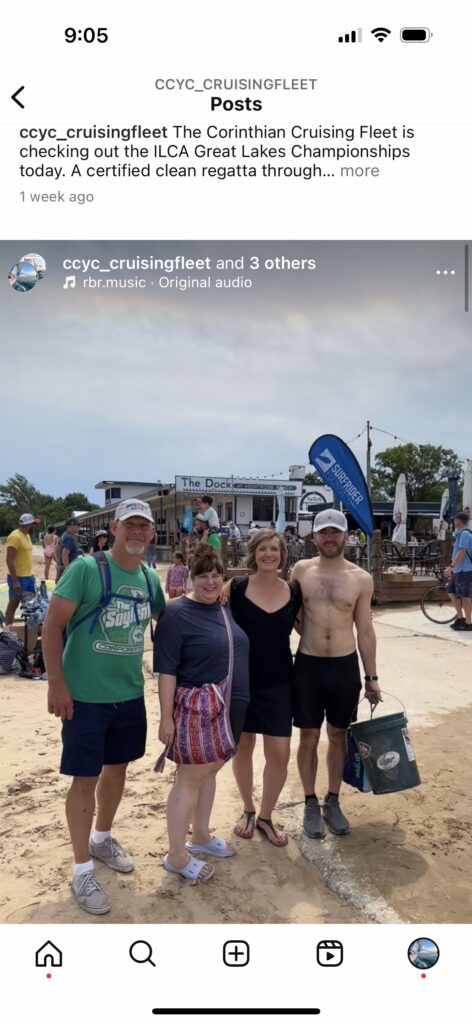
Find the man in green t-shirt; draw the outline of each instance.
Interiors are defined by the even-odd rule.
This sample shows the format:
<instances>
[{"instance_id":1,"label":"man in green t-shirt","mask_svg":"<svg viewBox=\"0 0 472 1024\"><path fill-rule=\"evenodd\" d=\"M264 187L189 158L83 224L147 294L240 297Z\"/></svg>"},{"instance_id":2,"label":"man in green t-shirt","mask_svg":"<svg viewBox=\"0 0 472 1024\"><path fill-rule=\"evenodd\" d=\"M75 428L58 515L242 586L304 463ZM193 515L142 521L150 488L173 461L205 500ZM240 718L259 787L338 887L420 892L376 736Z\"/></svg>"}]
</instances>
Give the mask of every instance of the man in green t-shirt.
<instances>
[{"instance_id":1,"label":"man in green t-shirt","mask_svg":"<svg viewBox=\"0 0 472 1024\"><path fill-rule=\"evenodd\" d=\"M75 860L72 889L79 906L91 914L106 914L110 909L110 903L95 875L92 857L101 860L110 868L126 873L133 870L133 862L110 832L122 796L128 762L142 757L145 751L146 725L142 663L145 630L151 617L156 618L165 610L165 598L157 574L151 569L144 571L141 561L154 533L154 521L149 504L135 498L122 501L117 507L111 528L114 538L113 550L103 553L107 563L110 585L105 602L101 571L95 558L88 556L73 561L55 589L43 630L43 649L48 675L48 710L63 721L61 773L74 777L66 800L66 813ZM91 837L96 795L97 805L96 829ZM154 593L151 605L148 583ZM65 648L63 640L64 629L67 633Z\"/></svg>"}]
</instances>

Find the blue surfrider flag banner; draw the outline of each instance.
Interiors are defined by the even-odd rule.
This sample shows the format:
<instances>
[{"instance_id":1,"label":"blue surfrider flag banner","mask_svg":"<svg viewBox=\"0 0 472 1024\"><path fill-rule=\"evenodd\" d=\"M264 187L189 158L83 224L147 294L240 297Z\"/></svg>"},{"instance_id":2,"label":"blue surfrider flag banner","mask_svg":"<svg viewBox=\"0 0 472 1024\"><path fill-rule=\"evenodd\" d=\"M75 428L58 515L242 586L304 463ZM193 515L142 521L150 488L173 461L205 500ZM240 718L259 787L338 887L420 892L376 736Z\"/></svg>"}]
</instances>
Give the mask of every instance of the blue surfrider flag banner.
<instances>
[{"instance_id":1,"label":"blue surfrider flag banner","mask_svg":"<svg viewBox=\"0 0 472 1024\"><path fill-rule=\"evenodd\" d=\"M344 508L352 515L360 527L368 536L372 536L374 526L372 508L365 478L357 460L348 446L342 439L334 435L326 434L317 438L313 443L309 451L310 464L317 470L326 485L330 487L342 503Z\"/></svg>"}]
</instances>

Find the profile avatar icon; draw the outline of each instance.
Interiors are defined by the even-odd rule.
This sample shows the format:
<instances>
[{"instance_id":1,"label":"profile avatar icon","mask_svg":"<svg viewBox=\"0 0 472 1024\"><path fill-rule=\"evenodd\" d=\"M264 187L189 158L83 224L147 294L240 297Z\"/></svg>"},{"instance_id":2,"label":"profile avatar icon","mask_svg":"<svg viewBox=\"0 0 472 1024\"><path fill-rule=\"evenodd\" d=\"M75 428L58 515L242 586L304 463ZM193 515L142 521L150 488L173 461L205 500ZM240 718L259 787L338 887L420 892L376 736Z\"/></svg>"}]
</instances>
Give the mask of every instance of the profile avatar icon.
<instances>
[{"instance_id":1,"label":"profile avatar icon","mask_svg":"<svg viewBox=\"0 0 472 1024\"><path fill-rule=\"evenodd\" d=\"M27 292L31 291L38 281L44 277L47 269L45 260L40 254L32 253L22 257L18 262L11 267L8 276L9 283L14 290L20 292Z\"/></svg>"},{"instance_id":2,"label":"profile avatar icon","mask_svg":"<svg viewBox=\"0 0 472 1024\"><path fill-rule=\"evenodd\" d=\"M31 263L36 270L39 281L45 276L47 268L46 264L46 260L41 255L34 253L30 253L22 256L21 261L25 261Z\"/></svg>"},{"instance_id":3,"label":"profile avatar icon","mask_svg":"<svg viewBox=\"0 0 472 1024\"><path fill-rule=\"evenodd\" d=\"M439 949L436 943L431 939L422 937L415 940L411 943L408 949L408 957L412 966L422 970L427 970L434 966L437 962L439 958Z\"/></svg>"}]
</instances>

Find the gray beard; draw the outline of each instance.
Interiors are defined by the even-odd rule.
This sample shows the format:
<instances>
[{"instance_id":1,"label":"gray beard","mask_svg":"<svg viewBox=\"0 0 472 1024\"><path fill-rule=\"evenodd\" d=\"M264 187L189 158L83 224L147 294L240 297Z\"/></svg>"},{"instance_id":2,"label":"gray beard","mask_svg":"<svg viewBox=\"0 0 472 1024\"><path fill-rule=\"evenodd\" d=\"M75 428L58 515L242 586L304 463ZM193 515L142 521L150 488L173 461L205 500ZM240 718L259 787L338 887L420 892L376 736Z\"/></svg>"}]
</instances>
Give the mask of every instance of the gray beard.
<instances>
[{"instance_id":1,"label":"gray beard","mask_svg":"<svg viewBox=\"0 0 472 1024\"><path fill-rule=\"evenodd\" d=\"M144 554L145 549L145 545L141 543L137 542L128 542L126 545L126 550L127 554L134 555L139 555Z\"/></svg>"}]
</instances>

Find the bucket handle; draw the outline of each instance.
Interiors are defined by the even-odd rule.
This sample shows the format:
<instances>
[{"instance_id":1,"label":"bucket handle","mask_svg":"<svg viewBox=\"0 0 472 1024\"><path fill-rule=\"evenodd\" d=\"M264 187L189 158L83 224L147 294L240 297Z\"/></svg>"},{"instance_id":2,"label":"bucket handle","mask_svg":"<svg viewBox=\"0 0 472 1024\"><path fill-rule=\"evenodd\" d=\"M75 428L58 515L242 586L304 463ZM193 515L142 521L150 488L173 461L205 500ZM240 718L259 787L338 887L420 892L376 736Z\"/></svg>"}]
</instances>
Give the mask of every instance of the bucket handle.
<instances>
[{"instance_id":1,"label":"bucket handle","mask_svg":"<svg viewBox=\"0 0 472 1024\"><path fill-rule=\"evenodd\" d=\"M400 703L402 707L406 718L406 710L405 706L401 700L397 696L390 693L388 691L382 690L382 695L386 695L392 697ZM378 704L370 704L370 708L371 712L370 718L372 719L374 714L375 709L378 707ZM365 696L363 696L360 701L369 699Z\"/></svg>"}]
</instances>

